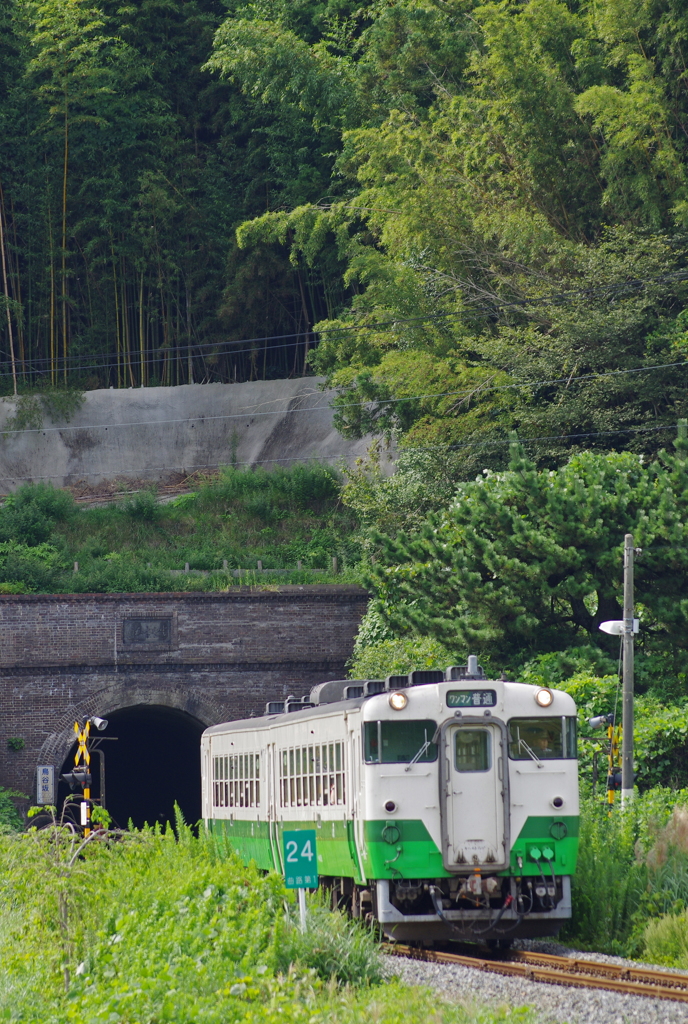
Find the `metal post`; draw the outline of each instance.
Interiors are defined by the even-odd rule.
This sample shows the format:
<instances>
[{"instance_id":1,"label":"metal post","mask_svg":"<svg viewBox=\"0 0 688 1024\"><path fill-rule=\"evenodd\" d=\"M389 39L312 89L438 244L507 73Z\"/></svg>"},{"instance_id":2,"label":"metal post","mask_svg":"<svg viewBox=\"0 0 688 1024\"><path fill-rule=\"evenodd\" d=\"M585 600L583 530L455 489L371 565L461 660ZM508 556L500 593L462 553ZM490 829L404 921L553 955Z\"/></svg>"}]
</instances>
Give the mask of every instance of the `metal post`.
<instances>
[{"instance_id":1,"label":"metal post","mask_svg":"<svg viewBox=\"0 0 688 1024\"><path fill-rule=\"evenodd\" d=\"M307 927L306 908L305 888L300 888L297 890L298 894L298 899L300 919L300 928L302 932L305 932Z\"/></svg>"},{"instance_id":2,"label":"metal post","mask_svg":"<svg viewBox=\"0 0 688 1024\"><path fill-rule=\"evenodd\" d=\"M622 805L627 801L633 800L634 794L633 750L634 710L634 581L633 573L634 563L634 542L632 534L626 534L624 540L624 589L623 612L623 688L622 747L622 782L621 795Z\"/></svg>"}]
</instances>

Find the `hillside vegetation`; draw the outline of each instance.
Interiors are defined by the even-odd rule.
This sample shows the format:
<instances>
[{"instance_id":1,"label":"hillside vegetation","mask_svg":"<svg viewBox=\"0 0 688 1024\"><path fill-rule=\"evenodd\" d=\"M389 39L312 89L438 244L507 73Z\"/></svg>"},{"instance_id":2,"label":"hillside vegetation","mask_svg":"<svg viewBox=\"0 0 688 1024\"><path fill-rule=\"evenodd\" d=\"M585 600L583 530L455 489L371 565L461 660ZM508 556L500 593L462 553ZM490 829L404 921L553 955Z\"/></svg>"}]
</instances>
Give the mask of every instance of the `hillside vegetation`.
<instances>
[{"instance_id":1,"label":"hillside vegetation","mask_svg":"<svg viewBox=\"0 0 688 1024\"><path fill-rule=\"evenodd\" d=\"M135 0L9 0L3 5L0 38L0 249L4 254L0 351L6 392L49 386L113 387L281 376L317 370L341 391L337 421L348 434L389 433L411 448L453 445L460 475L503 463L507 430L516 429L540 464L555 465L573 449L618 447L655 453L686 406L686 296L688 92L685 76L688 14L681 0L505 0L397 0L387 3L340 0Z\"/></svg>"},{"instance_id":2,"label":"hillside vegetation","mask_svg":"<svg viewBox=\"0 0 688 1024\"><path fill-rule=\"evenodd\" d=\"M354 532L357 518L340 503L340 478L336 471L315 465L275 471L227 469L214 476L197 479L197 489L166 503L158 502L155 490L144 490L103 507L90 508L77 505L70 493L45 484L25 485L7 498L0 510L0 591L7 593L38 592L108 592L222 589L238 584L343 582L360 577L352 569L360 559L361 545ZM337 574L333 574L332 558L337 558ZM235 569L244 570L240 579L232 574ZM257 574L258 560L266 571ZM272 577L270 569L281 571Z\"/></svg>"}]
</instances>

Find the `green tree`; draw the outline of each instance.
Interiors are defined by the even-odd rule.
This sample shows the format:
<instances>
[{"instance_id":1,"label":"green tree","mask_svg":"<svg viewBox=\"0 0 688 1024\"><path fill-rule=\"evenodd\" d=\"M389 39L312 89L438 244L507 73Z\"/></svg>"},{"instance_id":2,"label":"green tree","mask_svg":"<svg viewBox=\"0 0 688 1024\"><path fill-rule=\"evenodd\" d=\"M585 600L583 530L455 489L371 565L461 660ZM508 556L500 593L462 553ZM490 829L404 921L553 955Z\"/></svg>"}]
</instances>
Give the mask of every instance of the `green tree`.
<instances>
[{"instance_id":1,"label":"green tree","mask_svg":"<svg viewBox=\"0 0 688 1024\"><path fill-rule=\"evenodd\" d=\"M509 469L460 485L448 510L433 516L415 534L376 535L377 557L370 571L370 581L377 592L377 611L397 635L409 631L434 638L452 649L477 650L498 662L516 665L535 654L590 643L605 647L605 638L597 631L600 621L621 618L623 537L629 531L643 550L636 574L636 598L643 624L640 644L647 655L673 659L674 668L685 671L688 653L688 591L686 583L685 526L688 495L688 439L683 425L673 454L662 453L650 466L634 454L580 454L555 471L538 471L517 443L512 443Z\"/></svg>"}]
</instances>

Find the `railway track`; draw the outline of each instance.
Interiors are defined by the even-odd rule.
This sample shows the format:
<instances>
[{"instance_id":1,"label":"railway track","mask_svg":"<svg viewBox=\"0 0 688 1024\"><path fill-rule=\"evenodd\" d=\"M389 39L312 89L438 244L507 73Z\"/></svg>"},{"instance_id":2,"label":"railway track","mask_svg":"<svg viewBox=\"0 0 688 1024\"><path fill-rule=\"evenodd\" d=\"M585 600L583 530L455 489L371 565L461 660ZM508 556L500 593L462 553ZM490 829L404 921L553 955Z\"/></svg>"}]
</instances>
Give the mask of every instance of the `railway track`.
<instances>
[{"instance_id":1,"label":"railway track","mask_svg":"<svg viewBox=\"0 0 688 1024\"><path fill-rule=\"evenodd\" d=\"M523 978L537 982L575 987L602 989L620 993L688 1003L688 976L651 968L622 966L595 961L522 951L511 951L502 959L418 949L396 944L384 944L383 951L396 956L439 963L456 964L487 972Z\"/></svg>"}]
</instances>

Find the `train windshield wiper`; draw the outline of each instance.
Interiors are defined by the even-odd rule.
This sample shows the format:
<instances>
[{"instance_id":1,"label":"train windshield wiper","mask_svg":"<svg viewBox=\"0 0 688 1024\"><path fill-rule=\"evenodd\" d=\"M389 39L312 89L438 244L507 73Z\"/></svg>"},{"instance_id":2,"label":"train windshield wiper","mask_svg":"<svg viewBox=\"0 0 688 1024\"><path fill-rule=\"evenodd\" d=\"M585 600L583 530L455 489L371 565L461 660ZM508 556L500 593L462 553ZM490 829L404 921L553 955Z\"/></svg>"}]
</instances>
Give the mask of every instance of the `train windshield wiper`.
<instances>
[{"instance_id":1,"label":"train windshield wiper","mask_svg":"<svg viewBox=\"0 0 688 1024\"><path fill-rule=\"evenodd\" d=\"M538 768L544 767L543 763L537 756L530 746L519 736L519 747L523 748L528 754L531 758L536 764Z\"/></svg>"},{"instance_id":2,"label":"train windshield wiper","mask_svg":"<svg viewBox=\"0 0 688 1024\"><path fill-rule=\"evenodd\" d=\"M427 734L427 730L424 730L425 741L411 760L405 767L405 772L408 772L414 764L418 762L425 754L431 745L437 741L440 730L438 727L431 739L428 739Z\"/></svg>"}]
</instances>

